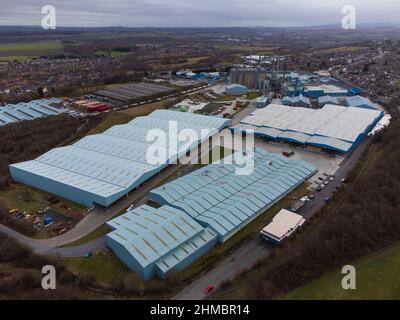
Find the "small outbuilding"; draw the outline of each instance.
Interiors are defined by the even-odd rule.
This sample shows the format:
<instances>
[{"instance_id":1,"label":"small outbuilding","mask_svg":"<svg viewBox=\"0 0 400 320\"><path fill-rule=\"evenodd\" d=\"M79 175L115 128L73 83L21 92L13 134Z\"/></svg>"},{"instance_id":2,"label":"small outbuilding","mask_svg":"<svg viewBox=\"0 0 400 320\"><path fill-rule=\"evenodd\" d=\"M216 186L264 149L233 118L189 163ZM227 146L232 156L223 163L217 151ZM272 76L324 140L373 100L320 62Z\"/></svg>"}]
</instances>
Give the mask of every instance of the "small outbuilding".
<instances>
[{"instance_id":1,"label":"small outbuilding","mask_svg":"<svg viewBox=\"0 0 400 320\"><path fill-rule=\"evenodd\" d=\"M261 237L266 240L275 244L281 243L284 239L289 237L293 233L300 227L304 224L305 220L302 216L285 209L282 209L273 219L271 223L266 226L260 233Z\"/></svg>"}]
</instances>

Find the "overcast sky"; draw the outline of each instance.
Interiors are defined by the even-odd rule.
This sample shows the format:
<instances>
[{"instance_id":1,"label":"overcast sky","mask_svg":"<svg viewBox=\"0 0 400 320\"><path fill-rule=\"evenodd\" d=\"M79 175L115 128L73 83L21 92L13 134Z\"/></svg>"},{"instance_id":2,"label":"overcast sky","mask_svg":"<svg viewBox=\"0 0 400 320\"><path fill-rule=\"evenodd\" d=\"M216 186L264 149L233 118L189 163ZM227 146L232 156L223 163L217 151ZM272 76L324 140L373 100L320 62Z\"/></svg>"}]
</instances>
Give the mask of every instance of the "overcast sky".
<instances>
[{"instance_id":1,"label":"overcast sky","mask_svg":"<svg viewBox=\"0 0 400 320\"><path fill-rule=\"evenodd\" d=\"M41 9L43 5L54 5L57 11L57 26L117 26L140 27L207 27L262 26L304 26L330 24L339 24L342 18L341 9L343 5L352 4L357 8L357 20L359 24L374 23L400 23L400 0L252 0L63 0L0 0L0 25L40 25L42 16Z\"/></svg>"}]
</instances>

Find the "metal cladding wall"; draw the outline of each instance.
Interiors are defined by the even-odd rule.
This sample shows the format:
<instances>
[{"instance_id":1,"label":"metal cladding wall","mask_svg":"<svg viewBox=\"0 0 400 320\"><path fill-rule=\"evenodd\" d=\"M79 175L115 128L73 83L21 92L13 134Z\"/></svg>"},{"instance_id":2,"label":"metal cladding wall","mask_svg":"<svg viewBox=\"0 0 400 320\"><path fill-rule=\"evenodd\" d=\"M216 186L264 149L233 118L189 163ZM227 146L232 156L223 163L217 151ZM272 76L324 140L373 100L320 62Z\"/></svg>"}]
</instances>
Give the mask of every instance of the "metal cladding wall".
<instances>
[{"instance_id":1,"label":"metal cladding wall","mask_svg":"<svg viewBox=\"0 0 400 320\"><path fill-rule=\"evenodd\" d=\"M89 206L95 204L108 206L139 186L179 158L222 129L231 123L229 119L191 114L165 110L159 110L146 117L139 117L124 125L119 125L112 127L102 134L87 136L73 145L53 149L34 160L10 165L11 176L15 181L30 185L61 197ZM198 138L189 145L184 141L177 141L177 149L170 150L169 138L174 138L174 133L169 131L171 121L176 124L177 133L189 129L194 130ZM150 148L155 146L160 147L165 150L166 158L161 162L150 164L146 155ZM165 133L168 145L164 146L160 141L147 142L146 138L150 129L159 129ZM208 129L208 134L203 134L203 129Z\"/></svg>"},{"instance_id":2,"label":"metal cladding wall","mask_svg":"<svg viewBox=\"0 0 400 320\"><path fill-rule=\"evenodd\" d=\"M91 206L94 202L107 206L108 199L72 186L66 185L37 174L33 172L28 173L24 170L22 170L15 166L10 166L10 172L12 177L14 181L35 187L35 188L54 194L58 195L64 198L69 199L87 206Z\"/></svg>"}]
</instances>

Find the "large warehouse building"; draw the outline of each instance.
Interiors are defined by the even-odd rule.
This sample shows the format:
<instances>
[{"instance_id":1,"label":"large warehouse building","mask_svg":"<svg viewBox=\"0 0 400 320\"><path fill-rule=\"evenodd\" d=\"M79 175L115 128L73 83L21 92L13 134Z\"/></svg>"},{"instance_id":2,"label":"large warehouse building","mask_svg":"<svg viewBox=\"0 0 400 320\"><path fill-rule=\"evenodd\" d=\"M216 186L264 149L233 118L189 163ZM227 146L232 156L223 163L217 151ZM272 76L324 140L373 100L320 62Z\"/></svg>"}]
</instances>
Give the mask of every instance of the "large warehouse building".
<instances>
[{"instance_id":1,"label":"large warehouse building","mask_svg":"<svg viewBox=\"0 0 400 320\"><path fill-rule=\"evenodd\" d=\"M53 105L55 104L59 104L62 100L55 98L48 99L35 100L28 102L21 102L17 104L10 104L0 107L0 126L16 122L27 120L32 120L38 118L50 116L58 115L64 112L66 110L63 108L58 108Z\"/></svg>"},{"instance_id":2,"label":"large warehouse building","mask_svg":"<svg viewBox=\"0 0 400 320\"><path fill-rule=\"evenodd\" d=\"M16 164L10 165L11 176L14 180L60 196L88 206L95 204L108 206L136 188L181 156L220 130L230 124L230 120L208 116L164 110L158 110L145 117L139 117L124 125L117 125L100 134L88 136L72 145L51 150L34 160ZM160 128L166 133L167 143L169 135L169 121L176 121L178 132L185 129L194 129L200 138L189 146L182 142L175 148L166 150L167 160L161 164L149 164L146 157L147 150L155 143L146 142L146 137L149 130L153 128ZM210 134L201 136L200 133L202 129L209 129Z\"/></svg>"},{"instance_id":3,"label":"large warehouse building","mask_svg":"<svg viewBox=\"0 0 400 320\"><path fill-rule=\"evenodd\" d=\"M156 209L146 205L132 210L108 223L114 230L107 237L108 245L124 263L146 280L156 275L163 278L168 272L184 268L213 247L216 243L225 241L315 173L317 168L303 161L291 160L281 155L272 153L256 148L254 154L254 170L248 175L236 175L237 165L228 157L220 162L209 165L151 191L149 195L150 199L160 204L160 208Z\"/></svg>"},{"instance_id":4,"label":"large warehouse building","mask_svg":"<svg viewBox=\"0 0 400 320\"><path fill-rule=\"evenodd\" d=\"M150 199L162 205L169 205L184 211L205 227L210 226L218 233L220 243L224 242L244 226L297 187L305 180L316 172L316 168L303 161L290 160L284 156L267 152L256 147L254 155L255 164L253 172L249 175L237 175L235 170L236 166L232 164L212 164L166 184L161 187L151 191L149 195Z\"/></svg>"},{"instance_id":5,"label":"large warehouse building","mask_svg":"<svg viewBox=\"0 0 400 320\"><path fill-rule=\"evenodd\" d=\"M306 147L330 150L341 153L348 153L360 143L368 133L383 116L383 111L366 109L354 107L346 107L334 105L326 105L321 109L295 108L282 105L272 105L272 104L263 109L258 109L249 116L243 119L240 123L230 129L243 132L247 130L254 130L255 135L276 141L283 141L295 143Z\"/></svg>"}]
</instances>

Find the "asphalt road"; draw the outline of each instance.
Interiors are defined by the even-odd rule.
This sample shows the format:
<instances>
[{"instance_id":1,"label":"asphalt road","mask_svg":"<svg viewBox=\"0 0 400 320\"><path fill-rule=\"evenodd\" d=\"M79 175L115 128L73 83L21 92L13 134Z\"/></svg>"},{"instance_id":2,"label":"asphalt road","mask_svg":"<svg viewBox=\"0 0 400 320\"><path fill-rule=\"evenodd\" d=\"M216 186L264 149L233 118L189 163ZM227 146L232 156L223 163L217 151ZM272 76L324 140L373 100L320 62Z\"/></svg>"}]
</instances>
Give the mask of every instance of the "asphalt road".
<instances>
[{"instance_id":1,"label":"asphalt road","mask_svg":"<svg viewBox=\"0 0 400 320\"><path fill-rule=\"evenodd\" d=\"M203 299L207 297L204 293L204 289L211 284L216 289L220 286L222 282L233 279L243 271L253 267L256 262L262 258L268 257L274 248L268 245L255 235L254 237L232 253L213 268L188 286L171 299L176 300L196 300ZM320 192L311 192L315 195L315 199L311 201L299 211L306 219L310 219L315 213L325 205L325 198L333 195L335 188L339 186L343 178L347 178L348 175L355 166L370 142L370 138L366 138L355 151L344 160L335 175L334 181L330 182L327 187Z\"/></svg>"}]
</instances>

